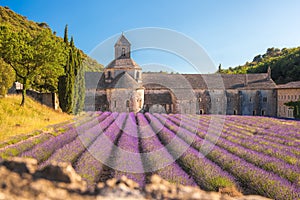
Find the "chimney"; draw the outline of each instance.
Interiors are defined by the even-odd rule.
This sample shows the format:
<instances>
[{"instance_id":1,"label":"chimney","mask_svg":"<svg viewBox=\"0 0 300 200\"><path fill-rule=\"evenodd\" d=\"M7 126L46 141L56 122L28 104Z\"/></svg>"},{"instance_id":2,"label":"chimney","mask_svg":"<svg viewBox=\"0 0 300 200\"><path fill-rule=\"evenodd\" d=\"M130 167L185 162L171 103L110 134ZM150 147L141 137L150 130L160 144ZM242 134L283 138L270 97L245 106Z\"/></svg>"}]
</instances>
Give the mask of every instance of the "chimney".
<instances>
[{"instance_id":1,"label":"chimney","mask_svg":"<svg viewBox=\"0 0 300 200\"><path fill-rule=\"evenodd\" d=\"M246 75L243 77L245 77L244 84L245 87L248 86L248 74L244 74Z\"/></svg>"},{"instance_id":2,"label":"chimney","mask_svg":"<svg viewBox=\"0 0 300 200\"><path fill-rule=\"evenodd\" d=\"M268 66L267 75L267 80L271 80L271 70L270 66Z\"/></svg>"}]
</instances>

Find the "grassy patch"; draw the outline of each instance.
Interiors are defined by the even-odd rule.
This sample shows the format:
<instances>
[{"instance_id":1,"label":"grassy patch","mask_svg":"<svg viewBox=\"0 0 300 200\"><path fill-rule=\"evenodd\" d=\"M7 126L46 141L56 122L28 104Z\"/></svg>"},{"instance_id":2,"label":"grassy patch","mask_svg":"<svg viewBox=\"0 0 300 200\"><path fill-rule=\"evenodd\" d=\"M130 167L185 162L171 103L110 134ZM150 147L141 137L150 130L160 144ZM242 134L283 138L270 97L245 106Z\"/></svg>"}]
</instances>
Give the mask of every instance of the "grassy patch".
<instances>
[{"instance_id":1,"label":"grassy patch","mask_svg":"<svg viewBox=\"0 0 300 200\"><path fill-rule=\"evenodd\" d=\"M9 140L9 143L14 143L27 138L39 132L34 132L35 130L44 129L48 126L54 124L60 123L66 121L71 120L74 116L59 112L54 110L35 101L28 97L27 96L27 101L24 107L20 106L21 99L21 95L14 95L4 98L0 98L0 143Z\"/></svg>"}]
</instances>

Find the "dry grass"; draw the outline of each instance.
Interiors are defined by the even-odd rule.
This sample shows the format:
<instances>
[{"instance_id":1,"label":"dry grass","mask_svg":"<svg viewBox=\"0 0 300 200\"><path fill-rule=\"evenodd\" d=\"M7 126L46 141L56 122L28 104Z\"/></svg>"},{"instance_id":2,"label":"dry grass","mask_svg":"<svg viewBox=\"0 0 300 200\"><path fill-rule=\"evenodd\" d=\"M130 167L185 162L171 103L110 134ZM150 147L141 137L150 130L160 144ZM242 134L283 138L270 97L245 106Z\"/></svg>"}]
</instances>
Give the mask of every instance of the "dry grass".
<instances>
[{"instance_id":1,"label":"dry grass","mask_svg":"<svg viewBox=\"0 0 300 200\"><path fill-rule=\"evenodd\" d=\"M44 128L50 125L63 122L72 119L74 116L59 112L45 106L27 97L25 107L20 106L21 99L21 95L14 95L4 98L0 98L0 142L6 141L14 137L25 135Z\"/></svg>"}]
</instances>

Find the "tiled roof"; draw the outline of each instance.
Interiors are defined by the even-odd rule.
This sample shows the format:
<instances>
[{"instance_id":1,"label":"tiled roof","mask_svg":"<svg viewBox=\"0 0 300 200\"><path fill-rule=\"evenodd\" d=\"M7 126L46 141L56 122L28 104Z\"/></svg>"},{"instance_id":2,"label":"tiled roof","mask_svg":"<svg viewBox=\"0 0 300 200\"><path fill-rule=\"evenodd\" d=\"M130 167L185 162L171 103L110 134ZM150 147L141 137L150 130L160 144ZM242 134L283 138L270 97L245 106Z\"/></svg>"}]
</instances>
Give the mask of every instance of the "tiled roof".
<instances>
[{"instance_id":1,"label":"tiled roof","mask_svg":"<svg viewBox=\"0 0 300 200\"><path fill-rule=\"evenodd\" d=\"M286 84L278 85L277 84L277 88L285 89L290 88L300 88L300 81L293 81L295 82L290 82Z\"/></svg>"},{"instance_id":2,"label":"tiled roof","mask_svg":"<svg viewBox=\"0 0 300 200\"><path fill-rule=\"evenodd\" d=\"M122 34L117 41L115 45L115 46L118 45L128 45L126 46L131 45L127 38L123 35L125 34Z\"/></svg>"},{"instance_id":3,"label":"tiled roof","mask_svg":"<svg viewBox=\"0 0 300 200\"><path fill-rule=\"evenodd\" d=\"M272 89L277 87L273 80L267 80L267 74L262 73L260 74L181 74L168 74L148 73L150 74L145 73L143 76L143 84L146 89L165 88L179 88L184 89L182 88L205 89ZM246 79L248 82L248 84L245 84Z\"/></svg>"},{"instance_id":4,"label":"tiled roof","mask_svg":"<svg viewBox=\"0 0 300 200\"><path fill-rule=\"evenodd\" d=\"M164 88L173 89L275 89L276 85L273 80L267 80L267 74L263 73L259 74L171 74L149 73L144 73L142 76L142 83L145 89L166 89ZM112 83L105 83L103 73L87 72L85 76L86 76L86 88L89 89L95 88L97 86L98 89L103 88L136 88L141 87L128 73L124 72L120 74L114 79ZM294 82L279 86L281 88L289 88L294 87L299 88L300 82ZM245 85L246 80L249 82Z\"/></svg>"},{"instance_id":5,"label":"tiled roof","mask_svg":"<svg viewBox=\"0 0 300 200\"><path fill-rule=\"evenodd\" d=\"M136 80L135 80L126 72L124 72L120 74L113 80L113 82L108 85L107 88L130 88L134 89L139 88L139 85Z\"/></svg>"},{"instance_id":6,"label":"tiled roof","mask_svg":"<svg viewBox=\"0 0 300 200\"><path fill-rule=\"evenodd\" d=\"M106 68L118 68L125 69L123 68L129 69L127 68L141 69L141 68L133 59L129 58L118 58L120 59L115 59L110 63L108 64Z\"/></svg>"}]
</instances>

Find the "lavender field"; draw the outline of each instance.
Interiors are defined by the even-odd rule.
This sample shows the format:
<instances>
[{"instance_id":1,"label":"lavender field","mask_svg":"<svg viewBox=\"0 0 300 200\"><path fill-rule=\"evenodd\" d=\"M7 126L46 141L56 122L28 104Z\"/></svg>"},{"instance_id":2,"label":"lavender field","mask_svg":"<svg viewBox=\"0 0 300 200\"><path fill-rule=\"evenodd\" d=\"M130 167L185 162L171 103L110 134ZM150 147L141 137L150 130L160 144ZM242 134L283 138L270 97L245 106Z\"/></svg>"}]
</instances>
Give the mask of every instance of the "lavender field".
<instances>
[{"instance_id":1,"label":"lavender field","mask_svg":"<svg viewBox=\"0 0 300 200\"><path fill-rule=\"evenodd\" d=\"M263 117L239 116L188 115L173 114L169 115L161 114L122 113L96 112L89 116L88 120L80 120L63 126L65 131L59 135L47 133L43 133L13 145L0 149L0 156L3 158L11 156L31 157L38 160L39 168L43 168L53 161L70 162L75 169L91 186L100 181L104 181L113 177L118 178L124 175L138 183L142 188L152 174L156 174L173 183L196 186L209 191L217 191L221 188L234 187L241 191L281 200L300 199L300 121L294 121Z\"/></svg>"}]
</instances>

